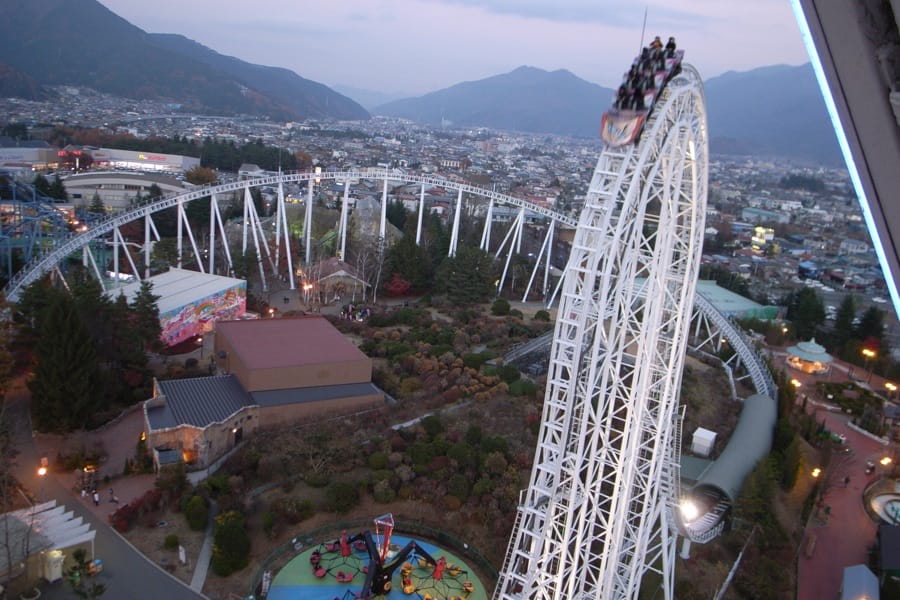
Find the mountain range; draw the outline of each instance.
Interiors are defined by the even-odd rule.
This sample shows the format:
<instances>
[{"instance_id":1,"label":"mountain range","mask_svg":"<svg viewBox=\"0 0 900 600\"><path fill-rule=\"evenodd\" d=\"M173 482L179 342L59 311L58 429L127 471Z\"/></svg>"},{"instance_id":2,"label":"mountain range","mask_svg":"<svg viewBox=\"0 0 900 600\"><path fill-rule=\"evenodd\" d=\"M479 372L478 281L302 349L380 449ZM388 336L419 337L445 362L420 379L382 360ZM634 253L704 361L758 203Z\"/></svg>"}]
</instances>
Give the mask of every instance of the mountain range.
<instances>
[{"instance_id":1,"label":"mountain range","mask_svg":"<svg viewBox=\"0 0 900 600\"><path fill-rule=\"evenodd\" d=\"M44 85L74 85L90 87L102 92L128 97L167 99L180 103L189 111L229 114L242 113L268 116L281 120L301 120L307 118L365 119L370 116L359 104L321 84L305 79L286 69L251 64L236 58L224 56L182 36L165 34L149 34L119 17L95 0L0 0L0 82L0 94L39 98L47 93Z\"/></svg>"},{"instance_id":2,"label":"mountain range","mask_svg":"<svg viewBox=\"0 0 900 600\"><path fill-rule=\"evenodd\" d=\"M780 65L760 68L741 73L731 72L709 79L704 83L712 153L791 157L830 164L841 164L841 155L811 65L797 66ZM486 127L534 133L553 133L587 137L598 136L601 113L611 104L615 91L586 81L565 70L547 71L531 67L521 67L509 73L471 82L462 83L418 97L393 101L371 109L374 114L404 118L436 125L449 123L463 127Z\"/></svg>"},{"instance_id":3,"label":"mountain range","mask_svg":"<svg viewBox=\"0 0 900 600\"><path fill-rule=\"evenodd\" d=\"M370 113L359 104L367 104L375 114L407 118L424 123L579 136L597 137L601 113L611 104L613 90L586 81L563 69L550 71L524 66L507 73L459 84L418 97L388 101L390 96L342 86L344 95L286 69L253 64L217 52L179 34L149 34L111 12L95 0L0 0L0 75L0 95L47 100L52 85L77 85L124 97L170 100L189 112L262 115L278 120L300 120L308 118L367 119ZM772 66L741 73L729 72L705 82L711 149L712 153L778 156L834 164L841 162L836 139L812 70L809 66Z\"/></svg>"}]
</instances>

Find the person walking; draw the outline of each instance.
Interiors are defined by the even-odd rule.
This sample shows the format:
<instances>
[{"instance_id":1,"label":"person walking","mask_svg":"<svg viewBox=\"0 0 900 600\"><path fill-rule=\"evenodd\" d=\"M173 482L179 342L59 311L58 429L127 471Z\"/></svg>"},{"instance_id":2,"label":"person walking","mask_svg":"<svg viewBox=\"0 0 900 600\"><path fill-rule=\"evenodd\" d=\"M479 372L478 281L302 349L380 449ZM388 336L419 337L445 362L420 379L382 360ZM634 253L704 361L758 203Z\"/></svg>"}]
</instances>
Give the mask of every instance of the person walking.
<instances>
[{"instance_id":1,"label":"person walking","mask_svg":"<svg viewBox=\"0 0 900 600\"><path fill-rule=\"evenodd\" d=\"M95 506L99 506L100 502L100 496L96 489L95 489L92 496L93 502Z\"/></svg>"}]
</instances>

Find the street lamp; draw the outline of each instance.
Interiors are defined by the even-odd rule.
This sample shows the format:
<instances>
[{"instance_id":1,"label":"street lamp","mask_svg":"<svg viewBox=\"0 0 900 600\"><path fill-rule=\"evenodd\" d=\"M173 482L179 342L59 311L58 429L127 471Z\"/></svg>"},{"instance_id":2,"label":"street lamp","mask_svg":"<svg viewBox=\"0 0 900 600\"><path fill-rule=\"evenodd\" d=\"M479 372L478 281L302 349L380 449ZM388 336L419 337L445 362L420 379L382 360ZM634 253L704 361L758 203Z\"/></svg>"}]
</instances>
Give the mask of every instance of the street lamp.
<instances>
[{"instance_id":1,"label":"street lamp","mask_svg":"<svg viewBox=\"0 0 900 600\"><path fill-rule=\"evenodd\" d=\"M803 386L802 385L802 384L798 379L794 378L790 380L790 384L793 386L798 389Z\"/></svg>"},{"instance_id":2,"label":"street lamp","mask_svg":"<svg viewBox=\"0 0 900 600\"><path fill-rule=\"evenodd\" d=\"M865 368L867 372L867 377L866 382L868 383L870 381L872 373L868 370L869 364L870 359L874 359L877 355L875 351L868 348L863 348L862 353L865 358Z\"/></svg>"},{"instance_id":3,"label":"street lamp","mask_svg":"<svg viewBox=\"0 0 900 600\"><path fill-rule=\"evenodd\" d=\"M821 473L821 469L817 467L812 470L811 475L814 479L819 477Z\"/></svg>"},{"instance_id":4,"label":"street lamp","mask_svg":"<svg viewBox=\"0 0 900 600\"><path fill-rule=\"evenodd\" d=\"M200 346L200 358L202 361L203 355L203 338L204 337L200 336L197 338L197 342Z\"/></svg>"},{"instance_id":5,"label":"street lamp","mask_svg":"<svg viewBox=\"0 0 900 600\"><path fill-rule=\"evenodd\" d=\"M47 472L47 467L42 464L37 471L40 481L41 485L40 490L40 494L39 499L42 504L44 500L44 486L45 476Z\"/></svg>"},{"instance_id":6,"label":"street lamp","mask_svg":"<svg viewBox=\"0 0 900 600\"><path fill-rule=\"evenodd\" d=\"M893 396L896 391L897 391L898 387L897 385L889 381L884 383L884 386L887 391L888 389L888 395L889 399L894 397Z\"/></svg>"}]
</instances>

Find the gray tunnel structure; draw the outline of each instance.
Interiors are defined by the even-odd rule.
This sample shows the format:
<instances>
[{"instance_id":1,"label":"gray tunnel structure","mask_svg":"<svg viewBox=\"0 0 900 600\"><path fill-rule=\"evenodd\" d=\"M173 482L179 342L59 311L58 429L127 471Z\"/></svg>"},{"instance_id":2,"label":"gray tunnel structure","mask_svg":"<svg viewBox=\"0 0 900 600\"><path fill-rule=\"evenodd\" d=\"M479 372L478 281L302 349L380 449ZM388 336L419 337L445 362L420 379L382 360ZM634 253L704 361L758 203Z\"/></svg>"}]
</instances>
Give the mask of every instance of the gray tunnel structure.
<instances>
[{"instance_id":1,"label":"gray tunnel structure","mask_svg":"<svg viewBox=\"0 0 900 600\"><path fill-rule=\"evenodd\" d=\"M775 400L763 394L755 394L746 398L736 427L727 445L719 457L701 476L682 502L682 509L677 517L677 522L682 533L693 541L704 542L716 535L735 502L746 479L760 460L766 457L771 448L777 415L777 405Z\"/></svg>"}]
</instances>

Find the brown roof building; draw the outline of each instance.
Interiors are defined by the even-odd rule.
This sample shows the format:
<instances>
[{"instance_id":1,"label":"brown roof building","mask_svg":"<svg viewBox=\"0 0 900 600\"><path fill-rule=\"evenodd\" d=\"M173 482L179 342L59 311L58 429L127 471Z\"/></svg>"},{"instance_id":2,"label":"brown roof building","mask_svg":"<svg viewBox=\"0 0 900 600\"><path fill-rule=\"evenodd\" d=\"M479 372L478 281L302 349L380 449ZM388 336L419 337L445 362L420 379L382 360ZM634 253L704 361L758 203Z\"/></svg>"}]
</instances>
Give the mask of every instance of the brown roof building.
<instances>
[{"instance_id":1,"label":"brown roof building","mask_svg":"<svg viewBox=\"0 0 900 600\"><path fill-rule=\"evenodd\" d=\"M383 405L384 394L371 383L372 361L321 316L217 322L214 351L218 374L210 377L154 382L154 395L144 404L145 426L157 466L181 460L198 469L206 468L241 442L244 437L275 425L373 409Z\"/></svg>"}]
</instances>

